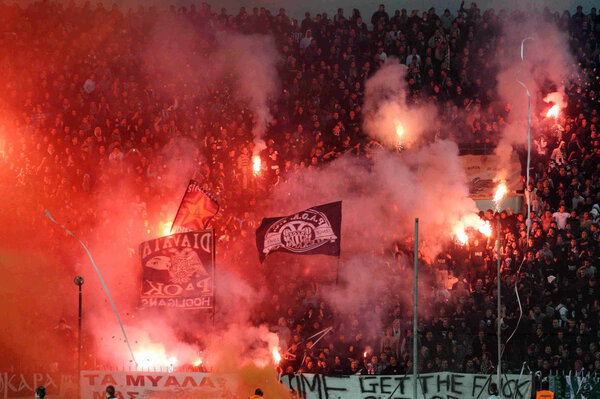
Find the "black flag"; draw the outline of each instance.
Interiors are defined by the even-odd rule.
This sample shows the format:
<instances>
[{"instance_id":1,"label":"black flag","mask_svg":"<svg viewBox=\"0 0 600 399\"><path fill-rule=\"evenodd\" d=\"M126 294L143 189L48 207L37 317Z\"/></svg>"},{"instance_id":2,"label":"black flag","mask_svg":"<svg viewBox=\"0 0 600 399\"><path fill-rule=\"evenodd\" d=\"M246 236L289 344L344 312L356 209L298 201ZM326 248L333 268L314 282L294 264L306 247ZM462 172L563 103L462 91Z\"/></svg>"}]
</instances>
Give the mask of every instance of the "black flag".
<instances>
[{"instance_id":1,"label":"black flag","mask_svg":"<svg viewBox=\"0 0 600 399\"><path fill-rule=\"evenodd\" d=\"M289 216L265 218L256 232L256 240L261 262L269 254L277 251L303 255L322 254L334 256L340 256L342 205L341 201L312 207Z\"/></svg>"}]
</instances>

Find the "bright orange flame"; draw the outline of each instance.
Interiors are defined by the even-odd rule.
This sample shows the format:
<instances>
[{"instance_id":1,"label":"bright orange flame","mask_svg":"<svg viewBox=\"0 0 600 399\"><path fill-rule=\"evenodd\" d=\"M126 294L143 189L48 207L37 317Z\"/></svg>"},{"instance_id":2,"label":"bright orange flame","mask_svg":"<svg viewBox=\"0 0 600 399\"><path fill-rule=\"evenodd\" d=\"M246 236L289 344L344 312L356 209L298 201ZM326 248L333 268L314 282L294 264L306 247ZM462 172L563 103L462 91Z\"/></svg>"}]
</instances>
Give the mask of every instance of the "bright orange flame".
<instances>
[{"instance_id":1,"label":"bright orange flame","mask_svg":"<svg viewBox=\"0 0 600 399\"><path fill-rule=\"evenodd\" d=\"M252 157L252 166L254 174L257 175L260 173L261 169L261 159L259 155L256 155Z\"/></svg>"},{"instance_id":2,"label":"bright orange flame","mask_svg":"<svg viewBox=\"0 0 600 399\"><path fill-rule=\"evenodd\" d=\"M398 122L396 125L396 133L397 137L399 140L402 139L405 133L405 131L404 127L402 123Z\"/></svg>"},{"instance_id":3,"label":"bright orange flame","mask_svg":"<svg viewBox=\"0 0 600 399\"><path fill-rule=\"evenodd\" d=\"M478 229L480 233L481 233L487 237L490 237L492 234L492 230L491 225L489 221L485 221Z\"/></svg>"},{"instance_id":4,"label":"bright orange flame","mask_svg":"<svg viewBox=\"0 0 600 399\"><path fill-rule=\"evenodd\" d=\"M281 355L277 349L275 348L273 348L272 351L273 360L275 365L279 365L279 364L281 360Z\"/></svg>"},{"instance_id":5,"label":"bright orange flame","mask_svg":"<svg viewBox=\"0 0 600 399\"><path fill-rule=\"evenodd\" d=\"M494 201L497 204L504 198L508 191L508 189L504 181L497 186L497 188L494 197Z\"/></svg>"},{"instance_id":6,"label":"bright orange flame","mask_svg":"<svg viewBox=\"0 0 600 399\"><path fill-rule=\"evenodd\" d=\"M198 367L203 364L203 360L200 358L199 358L193 362L193 366L196 367Z\"/></svg>"},{"instance_id":7,"label":"bright orange flame","mask_svg":"<svg viewBox=\"0 0 600 399\"><path fill-rule=\"evenodd\" d=\"M166 236L171 234L171 229L172 223L166 222L162 224L162 232L164 236Z\"/></svg>"},{"instance_id":8,"label":"bright orange flame","mask_svg":"<svg viewBox=\"0 0 600 399\"><path fill-rule=\"evenodd\" d=\"M148 349L143 349L135 353L135 358L138 362L138 366L142 368L170 367L176 366L178 361L176 357L167 357L164 351Z\"/></svg>"},{"instance_id":9,"label":"bright orange flame","mask_svg":"<svg viewBox=\"0 0 600 399\"><path fill-rule=\"evenodd\" d=\"M458 227L454 232L457 242L461 245L466 245L468 242L469 237L468 236L463 227Z\"/></svg>"},{"instance_id":10,"label":"bright orange flame","mask_svg":"<svg viewBox=\"0 0 600 399\"><path fill-rule=\"evenodd\" d=\"M555 119L558 118L560 112L560 108L559 105L554 105L547 111L546 116L547 117L554 117Z\"/></svg>"}]
</instances>

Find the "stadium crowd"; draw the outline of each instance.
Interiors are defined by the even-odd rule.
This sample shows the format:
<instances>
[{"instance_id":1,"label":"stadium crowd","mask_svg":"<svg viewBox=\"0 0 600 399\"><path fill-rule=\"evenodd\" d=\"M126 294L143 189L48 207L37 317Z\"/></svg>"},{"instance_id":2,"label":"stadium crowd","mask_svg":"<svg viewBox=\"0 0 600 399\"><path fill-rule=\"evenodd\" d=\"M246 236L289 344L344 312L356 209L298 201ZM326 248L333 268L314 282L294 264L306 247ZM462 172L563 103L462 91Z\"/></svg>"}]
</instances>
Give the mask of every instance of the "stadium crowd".
<instances>
[{"instance_id":1,"label":"stadium crowd","mask_svg":"<svg viewBox=\"0 0 600 399\"><path fill-rule=\"evenodd\" d=\"M111 217L94 206L99 195L121 197L116 181L127 181L137 186L131 210L141 222L129 227L153 236L166 215L164 203L174 188L168 185L169 170L192 159L196 178L219 199L222 209L214 224L224 248L241 235L252 236L257 222L251 208L275 186L299 170L319 167L345 154L368 158L376 142L363 133L361 109L365 83L389 57L396 57L408 67L409 102L430 102L439 107L443 129L435 137L450 137L465 150L494 148L509 107L499 102L495 89L496 66L489 61L505 18L519 18L521 14L460 6L460 10L388 10L383 4L370 15L340 9L333 15L308 13L298 22L281 9L275 14L264 8L213 11L208 4L180 8L123 10L116 7L66 5L62 2L40 1L28 6L0 4L0 100L3 129L0 133L0 178L4 181L3 208L20 219L21 234L35 230L40 217L26 212L51 203L81 237L92 237L99 223L111 224ZM568 105L552 125L535 125L531 184L524 193L532 204L531 236L526 238L525 216L521 209L480 215L491 222L500 217L503 300L502 329L505 338L516 331L503 356L504 370L519 373L524 360L528 369L542 376L560 372L596 373L600 371L600 298L597 281L600 204L598 165L600 150L597 137L600 46L600 14L578 8L573 14L544 11L543 17L565 33L582 76L567 87ZM369 303L342 322L319 296L318 285L300 281L291 296L288 283L271 287L279 302L269 311L257 313L255 323L269 322L280 336L284 353L281 372L403 374L411 368L411 309L394 301L393 292L382 292L376 303ZM171 95L141 62L158 20L165 16L191 24L198 32L197 52L207 55L218 31L272 34L283 61L279 68L281 95L270 103L273 119L267 128L261 175L252 179L252 112L231 93L235 90L227 79L209 83L200 94ZM498 317L495 308L495 241L482 236L465 246L451 244L429 265L446 277L432 280L432 311L419 327L419 371L493 372L496 363L495 334ZM378 320L376 331L361 321L360 312L373 313ZM313 334L331 325L335 330L313 346ZM174 81L175 92L186 93L186 81ZM514 294L517 285L521 304Z\"/></svg>"}]
</instances>

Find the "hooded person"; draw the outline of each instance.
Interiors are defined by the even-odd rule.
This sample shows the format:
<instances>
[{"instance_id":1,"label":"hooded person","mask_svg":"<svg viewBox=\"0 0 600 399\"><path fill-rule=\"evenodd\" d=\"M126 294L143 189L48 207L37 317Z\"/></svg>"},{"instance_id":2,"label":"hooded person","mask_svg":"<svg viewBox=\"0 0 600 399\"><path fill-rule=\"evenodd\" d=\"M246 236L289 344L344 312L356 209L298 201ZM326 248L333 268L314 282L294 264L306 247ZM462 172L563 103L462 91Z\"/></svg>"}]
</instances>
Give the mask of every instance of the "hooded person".
<instances>
[{"instance_id":1,"label":"hooded person","mask_svg":"<svg viewBox=\"0 0 600 399\"><path fill-rule=\"evenodd\" d=\"M264 394L262 390L259 388L257 388L254 393L254 395L250 396L249 399L259 399L263 398Z\"/></svg>"}]
</instances>

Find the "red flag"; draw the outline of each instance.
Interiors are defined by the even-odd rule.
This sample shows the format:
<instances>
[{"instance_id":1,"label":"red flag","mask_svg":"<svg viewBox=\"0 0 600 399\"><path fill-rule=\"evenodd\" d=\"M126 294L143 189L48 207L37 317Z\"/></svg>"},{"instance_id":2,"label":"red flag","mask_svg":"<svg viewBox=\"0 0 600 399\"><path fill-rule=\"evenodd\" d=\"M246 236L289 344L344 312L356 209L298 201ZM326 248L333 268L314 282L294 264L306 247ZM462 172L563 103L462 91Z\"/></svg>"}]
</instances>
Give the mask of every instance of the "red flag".
<instances>
[{"instance_id":1,"label":"red flag","mask_svg":"<svg viewBox=\"0 0 600 399\"><path fill-rule=\"evenodd\" d=\"M201 188L199 184L194 180L190 180L186 191L174 220L171 232L176 233L205 229L208 225L210 221L219 211L219 204L211 195Z\"/></svg>"}]
</instances>

